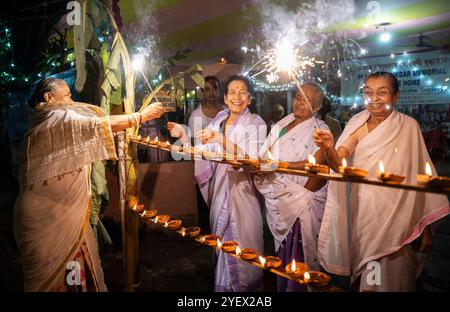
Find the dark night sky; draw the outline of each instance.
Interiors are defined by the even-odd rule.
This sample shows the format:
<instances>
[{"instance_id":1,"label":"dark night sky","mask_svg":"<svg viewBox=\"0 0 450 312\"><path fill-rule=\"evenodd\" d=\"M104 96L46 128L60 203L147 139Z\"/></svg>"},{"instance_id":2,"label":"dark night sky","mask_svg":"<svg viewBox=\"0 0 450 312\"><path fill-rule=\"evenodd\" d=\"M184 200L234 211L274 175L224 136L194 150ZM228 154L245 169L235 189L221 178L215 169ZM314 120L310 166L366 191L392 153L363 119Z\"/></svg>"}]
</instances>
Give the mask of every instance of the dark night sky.
<instances>
[{"instance_id":1,"label":"dark night sky","mask_svg":"<svg viewBox=\"0 0 450 312\"><path fill-rule=\"evenodd\" d=\"M11 31L12 35L14 59L15 63L28 71L32 71L34 67L42 58L42 53L47 46L48 36L52 28L66 11L67 0L40 1L32 0L24 0L14 1L3 1L0 10L0 19Z\"/></svg>"}]
</instances>

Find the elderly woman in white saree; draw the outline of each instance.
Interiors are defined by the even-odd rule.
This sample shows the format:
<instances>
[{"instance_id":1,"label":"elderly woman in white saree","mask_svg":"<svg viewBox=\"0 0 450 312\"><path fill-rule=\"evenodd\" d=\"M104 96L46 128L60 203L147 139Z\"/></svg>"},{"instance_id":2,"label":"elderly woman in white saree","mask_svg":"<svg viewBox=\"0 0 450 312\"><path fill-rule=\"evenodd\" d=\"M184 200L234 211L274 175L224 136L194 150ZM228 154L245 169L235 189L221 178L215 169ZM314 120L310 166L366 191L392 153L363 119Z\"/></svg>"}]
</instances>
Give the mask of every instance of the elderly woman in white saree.
<instances>
[{"instance_id":1,"label":"elderly woman in white saree","mask_svg":"<svg viewBox=\"0 0 450 312\"><path fill-rule=\"evenodd\" d=\"M210 223L212 233L221 237L223 241L236 241L241 248L254 248L262 255L263 249L263 230L261 208L261 204L253 185L252 176L244 169L235 170L230 165L200 160L195 160L195 176L206 202L210 208ZM197 138L202 141L204 150L239 155L257 158L260 145L264 142L266 131L265 122L257 115L251 113L248 108L251 103L250 86L246 78L239 76L231 76L226 85L224 98L228 108L218 113L214 119L207 128L197 133ZM262 270L243 261L239 261L235 258L221 251L217 252L218 259L215 272L214 290L224 292L254 291L262 286ZM176 125L172 123L168 126L173 134Z\"/></svg>"},{"instance_id":2,"label":"elderly woman in white saree","mask_svg":"<svg viewBox=\"0 0 450 312\"><path fill-rule=\"evenodd\" d=\"M132 126L132 125L159 117L165 110L159 103L147 108L140 114L129 115L106 116L102 110L96 106L73 102L68 85L62 79L47 78L38 83L30 105L37 110L31 119L31 130L27 132L24 143L24 160L21 170L21 190L16 201L14 213L14 231L18 247L22 257L25 291L107 291L103 275L95 239L89 223L90 209L90 164L96 160L115 159L116 155L112 133ZM68 275L66 270L72 271Z\"/></svg>"},{"instance_id":3,"label":"elderly woman in white saree","mask_svg":"<svg viewBox=\"0 0 450 312\"><path fill-rule=\"evenodd\" d=\"M326 198L326 180L279 173L266 173L255 176L255 184L258 190L265 198L267 222L275 241L275 251L285 265L294 260L307 263L310 270L320 270L317 258L317 244ZM292 104L293 112L278 122L272 129L260 152L261 158L267 159L269 150L275 159L285 162L289 162L289 169L303 169L309 154L314 155L317 161L322 161L323 154L316 145L313 138L314 130L317 126L325 130L329 129L325 122L314 117L312 109L316 112L320 109L323 93L318 84L308 83L301 86L303 93L298 90ZM278 276L277 291L307 291L305 286Z\"/></svg>"},{"instance_id":4,"label":"elderly woman in white saree","mask_svg":"<svg viewBox=\"0 0 450 312\"><path fill-rule=\"evenodd\" d=\"M329 272L340 275L350 275L353 286L361 291L414 291L417 277L421 270L423 262L418 256L417 251L426 252L430 241L430 229L429 225L450 213L450 207L446 196L441 195L354 183L329 182L327 201L319 239L319 259L322 266ZM317 131L315 135L316 144L326 149L327 162L336 171L344 157L356 167L367 170L370 176L375 176L379 161L383 161L387 171L406 176L406 183L415 183L416 175L425 172L425 162L431 163L419 126L415 120L394 110L399 94L399 86L395 76L386 72L378 72L367 76L364 87L364 93L367 109L356 115L349 121L335 147L331 133L324 131ZM411 243L421 238L421 250L415 250ZM434 175L436 169L431 164ZM379 270L372 272L379 266Z\"/></svg>"}]
</instances>

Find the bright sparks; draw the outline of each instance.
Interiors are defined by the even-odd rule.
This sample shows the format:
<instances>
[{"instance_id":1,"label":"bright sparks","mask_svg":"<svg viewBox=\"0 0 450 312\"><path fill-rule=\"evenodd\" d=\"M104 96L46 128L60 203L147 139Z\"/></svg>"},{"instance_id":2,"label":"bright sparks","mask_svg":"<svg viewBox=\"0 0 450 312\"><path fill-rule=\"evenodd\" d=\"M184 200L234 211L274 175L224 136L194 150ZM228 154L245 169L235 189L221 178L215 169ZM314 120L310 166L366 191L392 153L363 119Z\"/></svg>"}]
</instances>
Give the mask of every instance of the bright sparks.
<instances>
[{"instance_id":1,"label":"bright sparks","mask_svg":"<svg viewBox=\"0 0 450 312\"><path fill-rule=\"evenodd\" d=\"M137 71L141 71L143 68L145 60L143 55L136 55L133 60L132 62L132 66L133 70Z\"/></svg>"},{"instance_id":2,"label":"bright sparks","mask_svg":"<svg viewBox=\"0 0 450 312\"><path fill-rule=\"evenodd\" d=\"M264 63L265 68L260 72L254 75L254 77L263 72L269 72L266 76L268 82L271 83L276 82L279 78L279 73L287 73L290 79L299 80L299 78L303 76L303 70L309 67L314 67L315 63L319 63L322 61L317 61L312 57L307 57L301 56L299 48L295 47L291 41L286 37L283 37L275 46L275 48L269 50L264 57L265 59ZM304 45L307 41L301 44Z\"/></svg>"}]
</instances>

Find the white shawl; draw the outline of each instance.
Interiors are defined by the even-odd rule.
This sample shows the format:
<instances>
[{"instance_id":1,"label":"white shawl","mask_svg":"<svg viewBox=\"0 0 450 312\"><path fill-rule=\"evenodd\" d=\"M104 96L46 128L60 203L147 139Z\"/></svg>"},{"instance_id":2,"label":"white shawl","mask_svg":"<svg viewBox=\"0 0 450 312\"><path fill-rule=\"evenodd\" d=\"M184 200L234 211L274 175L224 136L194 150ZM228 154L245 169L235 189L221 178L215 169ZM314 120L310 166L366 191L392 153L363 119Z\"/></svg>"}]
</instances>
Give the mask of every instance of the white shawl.
<instances>
[{"instance_id":1,"label":"white shawl","mask_svg":"<svg viewBox=\"0 0 450 312\"><path fill-rule=\"evenodd\" d=\"M353 281L357 278L365 264L395 252L418 237L426 226L450 213L450 208L446 196L442 195L354 183L354 184L330 181L327 201L319 239L319 262L327 271L342 275L352 275ZM417 173L424 173L425 162L431 162L418 125L415 120L394 110L388 118L359 142L353 154L353 166L369 171L369 178L374 178L380 159L384 162L385 170L406 176L406 183L415 183ZM370 116L369 111L364 111L351 118L335 147L339 148L344 141L367 121ZM432 165L433 174L437 173Z\"/></svg>"}]
</instances>

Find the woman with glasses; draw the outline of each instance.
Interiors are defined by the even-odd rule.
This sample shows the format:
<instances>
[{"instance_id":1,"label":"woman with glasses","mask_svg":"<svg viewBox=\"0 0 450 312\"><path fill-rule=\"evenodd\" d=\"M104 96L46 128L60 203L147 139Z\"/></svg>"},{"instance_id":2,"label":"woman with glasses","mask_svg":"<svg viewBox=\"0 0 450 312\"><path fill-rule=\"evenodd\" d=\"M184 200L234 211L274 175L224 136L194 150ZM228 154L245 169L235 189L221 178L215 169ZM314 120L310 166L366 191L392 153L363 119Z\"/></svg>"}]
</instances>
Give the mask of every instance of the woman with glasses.
<instances>
[{"instance_id":1,"label":"woman with glasses","mask_svg":"<svg viewBox=\"0 0 450 312\"><path fill-rule=\"evenodd\" d=\"M241 248L251 248L256 249L258 253L263 254L263 229L261 209L261 204L257 197L252 181L252 175L244 169L235 170L230 165L200 160L195 160L195 176L204 198L210 209L210 223L212 233L221 237L222 241L236 241ZM203 150L231 154L243 157L257 158L260 147L265 140L266 126L262 118L250 112L248 107L251 103L250 85L247 79L242 76L234 75L226 82L224 100L228 108L217 114L208 127L196 133L196 138L201 141ZM218 259L215 274L214 290L235 292L248 291L254 291L262 286L262 270L243 261L239 261L235 258L218 250L217 255ZM168 128L173 136L186 138L183 128L174 123L169 123Z\"/></svg>"},{"instance_id":2,"label":"woman with glasses","mask_svg":"<svg viewBox=\"0 0 450 312\"><path fill-rule=\"evenodd\" d=\"M419 257L418 252L426 253L431 245L431 224L450 213L450 208L446 196L356 183L352 184L331 181L328 190L328 196L320 233L318 249L320 263L327 271L340 275L350 275L353 287L362 291L415 291L416 279L422 268L424 257ZM383 161L386 170L406 177L406 183L416 184L416 174L425 172L425 162L430 163L434 176L436 172L431 162L419 126L415 120L395 110L395 105L399 96L399 85L395 75L385 72L376 72L367 77L363 88L366 109L353 117L348 123L335 146L331 131L316 130L315 141L318 146L325 149L326 160L331 168L336 171L344 158L353 166L367 170L370 178L374 176L379 167L379 161Z\"/></svg>"}]
</instances>

